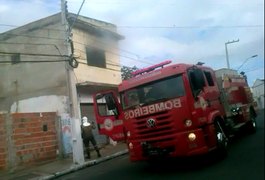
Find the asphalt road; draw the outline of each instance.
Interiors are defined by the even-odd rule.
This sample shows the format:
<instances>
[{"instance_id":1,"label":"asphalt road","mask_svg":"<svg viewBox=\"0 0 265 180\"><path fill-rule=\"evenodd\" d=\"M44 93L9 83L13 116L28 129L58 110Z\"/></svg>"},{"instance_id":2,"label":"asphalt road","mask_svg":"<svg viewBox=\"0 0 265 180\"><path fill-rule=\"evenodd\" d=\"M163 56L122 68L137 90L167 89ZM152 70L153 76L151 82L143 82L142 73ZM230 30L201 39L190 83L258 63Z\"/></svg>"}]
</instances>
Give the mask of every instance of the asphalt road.
<instances>
[{"instance_id":1,"label":"asphalt road","mask_svg":"<svg viewBox=\"0 0 265 180\"><path fill-rule=\"evenodd\" d=\"M158 179L168 180L172 179L185 180L241 180L264 180L264 112L261 112L257 118L258 128L256 133L251 135L246 135L234 139L229 146L229 155L224 159L216 159L214 155L211 154L204 156L187 159L175 159L169 162L169 161L152 164L141 162L133 163L129 161L128 155L125 155L79 171L59 178L58 179L70 180L71 179L86 180L84 179L93 180L123 180L121 179L130 180L137 179L153 180Z\"/></svg>"}]
</instances>

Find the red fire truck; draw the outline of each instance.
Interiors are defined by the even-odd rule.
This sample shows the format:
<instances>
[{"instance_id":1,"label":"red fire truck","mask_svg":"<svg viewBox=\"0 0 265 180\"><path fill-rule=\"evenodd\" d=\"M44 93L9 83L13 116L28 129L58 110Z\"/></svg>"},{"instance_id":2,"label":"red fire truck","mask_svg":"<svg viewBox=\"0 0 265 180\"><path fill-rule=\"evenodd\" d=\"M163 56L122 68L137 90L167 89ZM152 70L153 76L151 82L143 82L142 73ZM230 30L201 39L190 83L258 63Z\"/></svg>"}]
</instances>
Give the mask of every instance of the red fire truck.
<instances>
[{"instance_id":1,"label":"red fire truck","mask_svg":"<svg viewBox=\"0 0 265 180\"><path fill-rule=\"evenodd\" d=\"M126 140L128 147L131 161L150 160L157 157L182 157L203 154L215 150L225 156L230 136L231 138L238 130L242 128L253 134L256 130L256 105L253 100L246 78L232 70L226 69L215 71L211 68L201 65L179 64L168 65L172 61L166 61L161 63L133 72L133 77L122 82L118 87L119 97L115 91L107 91L94 94L94 107L96 118L98 124L99 132L108 136L117 141Z\"/></svg>"}]
</instances>

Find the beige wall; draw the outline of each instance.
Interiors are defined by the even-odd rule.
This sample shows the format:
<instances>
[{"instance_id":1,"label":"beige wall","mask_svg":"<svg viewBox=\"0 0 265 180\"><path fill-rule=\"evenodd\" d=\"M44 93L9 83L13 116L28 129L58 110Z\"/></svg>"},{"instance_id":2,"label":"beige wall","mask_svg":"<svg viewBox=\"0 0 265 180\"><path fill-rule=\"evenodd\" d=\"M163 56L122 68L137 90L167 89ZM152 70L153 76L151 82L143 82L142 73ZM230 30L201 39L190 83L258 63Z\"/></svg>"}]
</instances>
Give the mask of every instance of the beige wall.
<instances>
[{"instance_id":1,"label":"beige wall","mask_svg":"<svg viewBox=\"0 0 265 180\"><path fill-rule=\"evenodd\" d=\"M16 64L6 63L1 63L0 70L0 111L18 111L22 110L29 113L32 109L32 101L35 107L42 107L44 111L53 111L61 113L67 112L69 107L68 96L69 94L68 89L66 68L68 68L68 62L56 62L34 63L20 63ZM78 83L90 82L105 85L118 85L121 81L121 76L119 55L118 40L106 35L101 37L92 35L85 31L74 27L73 32L74 49L75 49L74 55L80 63L78 68L74 69L75 75ZM0 40L7 42L6 44L0 43L0 52L41 54L54 55L56 56L43 56L21 55L21 61L51 61L65 59L59 55L67 55L67 50L65 44L64 28L61 23L60 14L42 20L34 22L16 29L8 32L10 35L0 35ZM86 50L87 46L104 50L106 59L106 68L100 68L87 65ZM101 25L115 33L117 28L111 24L97 21L92 19L88 19L89 22L99 26ZM52 100L53 104L52 108L45 109L44 103L47 98ZM11 61L11 55L1 55L0 61ZM33 108L40 112L42 108Z\"/></svg>"},{"instance_id":2,"label":"beige wall","mask_svg":"<svg viewBox=\"0 0 265 180\"><path fill-rule=\"evenodd\" d=\"M121 81L121 76L120 65L118 45L118 41L107 37L102 38L96 37L86 33L85 31L75 29L73 32L73 39L74 43L75 55L80 63L79 67L74 70L77 78L78 83L86 82L90 82L106 84L111 84L118 85ZM90 66L87 65L86 47L91 47L101 49L105 51L106 63L106 68L102 68Z\"/></svg>"}]
</instances>

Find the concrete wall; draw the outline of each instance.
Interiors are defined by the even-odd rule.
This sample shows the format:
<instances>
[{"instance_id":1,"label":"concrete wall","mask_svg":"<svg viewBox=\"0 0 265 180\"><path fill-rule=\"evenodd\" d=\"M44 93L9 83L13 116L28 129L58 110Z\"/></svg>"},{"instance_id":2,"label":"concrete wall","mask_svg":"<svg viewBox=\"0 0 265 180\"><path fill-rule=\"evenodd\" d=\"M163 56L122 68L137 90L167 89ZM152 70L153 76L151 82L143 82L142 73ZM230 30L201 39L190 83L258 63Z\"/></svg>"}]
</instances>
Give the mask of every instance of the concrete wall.
<instances>
[{"instance_id":1,"label":"concrete wall","mask_svg":"<svg viewBox=\"0 0 265 180\"><path fill-rule=\"evenodd\" d=\"M66 54L66 48L64 44L63 28L60 23L57 16L54 16L48 21L35 22L23 27L14 30L0 36L0 40L5 40L7 44L0 44L0 52L9 53L20 53L20 63L15 64L7 63L1 63L0 70L0 111L15 112L41 112L50 111L67 112L68 104L68 93L66 69L66 62L54 62L59 60L63 60L66 58L59 56ZM0 61L11 61L12 55L14 54L1 54ZM53 106L48 106L49 104L47 100L51 100ZM21 62L23 61L32 61L30 62ZM47 62L38 62L40 61L49 61ZM52 22L54 21L58 21L57 23ZM40 56L41 54L45 56Z\"/></svg>"},{"instance_id":2,"label":"concrete wall","mask_svg":"<svg viewBox=\"0 0 265 180\"><path fill-rule=\"evenodd\" d=\"M77 83L90 82L94 82L103 84L107 84L118 85L121 81L121 72L119 54L118 45L118 41L107 37L99 37L93 36L80 29L73 29L73 38L75 51L75 55L80 63L78 68L74 70L77 78ZM100 68L87 65L86 47L100 49L105 51L106 63L106 68Z\"/></svg>"},{"instance_id":3,"label":"concrete wall","mask_svg":"<svg viewBox=\"0 0 265 180\"><path fill-rule=\"evenodd\" d=\"M0 52L11 53L20 53L20 61L34 61L14 64L8 63L1 63L0 70L0 112L25 112L54 111L60 114L69 113L69 98L67 72L68 62L54 62L60 60L66 60L59 55L67 55L67 50L65 45L64 28L61 24L61 15L57 14L48 18L45 18L0 35L0 40L7 42L4 44L0 44ZM118 44L118 40L112 37L106 36L100 36L92 35L85 31L80 29L74 28L73 33L74 48L75 56L80 63L78 68L74 69L75 75L78 83L89 82L105 85L118 85L121 81L121 76ZM87 65L86 54L86 47L92 46L104 50L106 58L106 68L100 68ZM83 20L99 26L103 23L104 27L115 33L116 27L111 24L83 17L79 17ZM0 61L11 61L13 54L0 54ZM50 62L32 63L38 61L48 61ZM38 54L44 54L44 56L38 56Z\"/></svg>"},{"instance_id":4,"label":"concrete wall","mask_svg":"<svg viewBox=\"0 0 265 180\"><path fill-rule=\"evenodd\" d=\"M0 44L0 112L7 112L8 114L17 113L27 113L54 112L59 116L57 121L62 138L62 142L58 141L59 145L58 149L64 153L71 153L71 124L69 94L69 88L67 72L69 68L68 62L65 62L67 53L67 49L65 45L64 28L61 24L61 15L57 14L7 32L0 35L0 41L6 41ZM80 63L77 69L74 70L77 83L90 82L102 85L118 85L121 81L121 75L119 62L118 41L110 37L101 37L90 34L86 31L75 28L73 30L73 37L75 52L75 56ZM92 46L104 50L107 62L107 68L100 68L88 66L86 62L86 46ZM10 63L15 52L20 54L20 62L15 64ZM5 159L3 157L6 153L5 148L0 148L0 162L5 165ZM106 27L115 33L115 29L113 25L106 23ZM0 139L6 138L3 134L4 128L0 134ZM91 91L84 96L91 97ZM94 23L100 23L92 19L90 21ZM26 160L22 158L22 163Z\"/></svg>"},{"instance_id":5,"label":"concrete wall","mask_svg":"<svg viewBox=\"0 0 265 180\"><path fill-rule=\"evenodd\" d=\"M253 96L257 103L258 104L258 108L260 109L264 109L264 80L257 79L253 85L252 90Z\"/></svg>"}]
</instances>

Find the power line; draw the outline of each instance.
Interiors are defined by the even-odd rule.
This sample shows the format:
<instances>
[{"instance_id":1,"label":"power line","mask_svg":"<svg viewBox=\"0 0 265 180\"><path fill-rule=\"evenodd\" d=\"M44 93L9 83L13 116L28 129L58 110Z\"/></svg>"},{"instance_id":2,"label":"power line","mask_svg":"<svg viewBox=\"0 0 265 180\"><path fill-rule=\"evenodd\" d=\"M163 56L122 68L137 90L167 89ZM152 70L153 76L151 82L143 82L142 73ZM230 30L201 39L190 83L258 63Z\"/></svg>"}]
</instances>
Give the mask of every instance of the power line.
<instances>
[{"instance_id":1,"label":"power line","mask_svg":"<svg viewBox=\"0 0 265 180\"><path fill-rule=\"evenodd\" d=\"M116 26L119 28L136 29L190 29L207 28L213 29L228 28L261 28L265 26L263 25L241 25L225 26L178 26L174 25L170 26L135 26L125 25ZM99 27L101 27L100 25Z\"/></svg>"},{"instance_id":2,"label":"power line","mask_svg":"<svg viewBox=\"0 0 265 180\"><path fill-rule=\"evenodd\" d=\"M132 4L134 5L139 3L139 1L122 1L112 1L106 0L100 1L96 0L98 1L90 1L86 3L92 4L107 5L132 5ZM158 5L173 6L178 6L179 8L179 3L177 3L173 0L174 1L159 1L154 4ZM218 1L213 3L209 3L207 4L214 5L223 5L227 6L228 4L228 3L220 1L220 2ZM237 6L241 3L235 2L229 2L229 5ZM73 0L75 1L71 1L68 3L74 4L79 3L82 1ZM263 3L250 3L253 4L259 5L259 4L263 5Z\"/></svg>"},{"instance_id":3,"label":"power line","mask_svg":"<svg viewBox=\"0 0 265 180\"><path fill-rule=\"evenodd\" d=\"M37 36L25 35L17 34L5 33L5 34L17 36L21 36L33 38L46 38L42 36ZM131 54L138 57L139 55L135 53L129 51L121 48L116 48L114 49L118 49L118 50L126 53ZM44 29L51 30L60 31L64 32L64 30L57 29L45 28L41 28ZM106 45L110 45L98 39L96 39L94 40L100 43ZM47 39L63 40L64 39L51 38L47 38ZM19 26L9 25L5 25L8 26L12 26L17 27ZM26 44L32 44L30 43L23 43ZM0 26L3 25L5 24L0 24ZM0 41L0 42L4 42L2 41ZM19 44L21 43L16 43Z\"/></svg>"},{"instance_id":4,"label":"power line","mask_svg":"<svg viewBox=\"0 0 265 180\"><path fill-rule=\"evenodd\" d=\"M7 24L0 24L0 26L15 27L17 27L19 26Z\"/></svg>"},{"instance_id":5,"label":"power line","mask_svg":"<svg viewBox=\"0 0 265 180\"><path fill-rule=\"evenodd\" d=\"M55 47L58 51L60 54L61 56L61 53L57 45L55 44L50 44L34 43L18 43L12 42L0 41L0 44L6 44L21 45L35 45L33 46L38 45L48 45L55 46ZM136 56L140 56L136 54L123 49L118 48L114 48L120 51L132 54ZM103 44L106 45L110 45L99 40L98 42ZM74 49L76 50L84 52L85 51L83 51L79 49ZM122 55L115 54L115 55L120 56ZM95 47L96 46L91 46L90 44L91 47ZM81 45L85 45L86 44L83 44ZM95 41L97 41L96 39ZM80 42L79 44L81 44ZM88 46L90 45L87 45Z\"/></svg>"},{"instance_id":6,"label":"power line","mask_svg":"<svg viewBox=\"0 0 265 180\"><path fill-rule=\"evenodd\" d=\"M24 61L19 61L14 64L23 63L45 63L60 62L66 62L70 60L43 60L31 61L28 60ZM0 61L0 65L2 63L14 63L11 61Z\"/></svg>"},{"instance_id":7,"label":"power line","mask_svg":"<svg viewBox=\"0 0 265 180\"><path fill-rule=\"evenodd\" d=\"M33 43L15 43L3 41L0 41L0 44L23 44L28 45L26 44L33 45L56 45L54 44L49 44ZM130 54L131 54L138 57L139 55L135 53L129 51L121 48L114 48L122 52L124 52ZM22 35L16 34L16 36L23 36L35 38L44 38L46 37L38 36ZM93 40L97 42L98 42L104 45L108 45L109 47L109 44L97 39ZM46 38L49 39L54 39L56 38ZM56 39L58 40L63 40L61 39Z\"/></svg>"},{"instance_id":8,"label":"power line","mask_svg":"<svg viewBox=\"0 0 265 180\"><path fill-rule=\"evenodd\" d=\"M116 25L117 28L137 29L189 29L206 28L214 29L221 28L261 28L265 26L261 24L257 24L255 25L225 25L207 26L178 26L174 25L168 26L149 26L131 25ZM5 26L16 27L20 27L18 26L7 24L0 24L0 26ZM43 28L43 29L59 31L63 31L64 30L48 28ZM98 25L95 27L100 27L105 28L109 26L104 26Z\"/></svg>"},{"instance_id":9,"label":"power line","mask_svg":"<svg viewBox=\"0 0 265 180\"><path fill-rule=\"evenodd\" d=\"M6 26L6 27L15 27L15 28L22 27L17 25L12 25L12 24L0 24L0 26ZM44 26L43 28L40 29L51 30L51 31L65 31L60 29L56 29L56 28L45 28ZM5 34L5 32L3 32L2 34ZM11 29L12 30L12 29ZM1 34L1 33L0 34Z\"/></svg>"},{"instance_id":10,"label":"power line","mask_svg":"<svg viewBox=\"0 0 265 180\"><path fill-rule=\"evenodd\" d=\"M104 59L106 60L106 64L113 65L111 66L121 67L120 64L116 64L118 63L113 60L108 58L109 59ZM79 58L77 58L78 60L87 61L87 59ZM80 63L86 64L88 63L81 62ZM111 62L111 63L110 64L110 62ZM121 65L122 65L122 64L121 63Z\"/></svg>"},{"instance_id":11,"label":"power line","mask_svg":"<svg viewBox=\"0 0 265 180\"><path fill-rule=\"evenodd\" d=\"M70 31L71 31L77 19L82 8L85 1L86 0L83 0L82 4L81 5L75 18L71 26L69 27Z\"/></svg>"},{"instance_id":12,"label":"power line","mask_svg":"<svg viewBox=\"0 0 265 180\"><path fill-rule=\"evenodd\" d=\"M104 51L112 54L113 54L117 56L122 57L135 61L140 62L145 64L154 65L152 63L145 61L141 60L126 56L118 54L119 53L115 53L111 51L106 50ZM73 42L75 43L87 46L94 48L98 48L95 46L86 44L75 41ZM86 53L85 51L79 49L75 49L81 52Z\"/></svg>"},{"instance_id":13,"label":"power line","mask_svg":"<svg viewBox=\"0 0 265 180\"><path fill-rule=\"evenodd\" d=\"M117 54L119 53L115 53L111 51L105 51L107 52L115 55L118 56L133 60L138 62L142 62L142 63L151 65L153 64L142 60L136 59L128 56ZM10 42L0 41L0 43L9 44L21 44L38 45L55 45L57 50L58 50L61 55L59 48L54 44L44 44L38 43L40 44L30 43L14 43ZM35 36L25 35L13 34L9 33L10 35L21 36L36 38L54 39L59 40L65 40L63 39L54 38L50 38L39 36ZM75 43L88 46L95 48L95 46L89 45L83 43L77 42L75 40ZM118 48L116 48L116 49L119 50L124 51L126 51ZM99 43L102 43L102 41L99 41ZM85 51L79 50L80 51L84 52ZM107 44L106 42L105 44ZM4 53L3 51L2 53Z\"/></svg>"},{"instance_id":14,"label":"power line","mask_svg":"<svg viewBox=\"0 0 265 180\"><path fill-rule=\"evenodd\" d=\"M111 68L103 68L106 69L114 71L119 72L121 72L119 70ZM78 62L81 64L87 65L90 66L88 64L83 62ZM105 63L108 64L110 63ZM119 67L120 67L120 66L119 65Z\"/></svg>"},{"instance_id":15,"label":"power line","mask_svg":"<svg viewBox=\"0 0 265 180\"><path fill-rule=\"evenodd\" d=\"M57 45L56 44L52 44L40 43L19 43L15 42L17 43L11 42L0 41L0 44L5 44L20 45L29 45L38 46L36 45L42 46L40 45L47 46L54 46L61 56L63 56L60 51Z\"/></svg>"},{"instance_id":16,"label":"power line","mask_svg":"<svg viewBox=\"0 0 265 180\"><path fill-rule=\"evenodd\" d=\"M66 55L60 55L46 54L38 54L28 53L24 53L10 52L0 52L0 54L9 55L17 55L18 54L28 56L26 55L31 56L39 56L54 57L70 57Z\"/></svg>"},{"instance_id":17,"label":"power line","mask_svg":"<svg viewBox=\"0 0 265 180\"><path fill-rule=\"evenodd\" d=\"M117 64L111 64L114 63L117 63L112 60L108 59L105 60L107 61L109 61L105 63L113 66L116 66L121 68L123 66L132 68L132 66L125 65L121 63L119 64L121 65ZM107 69L116 70L114 71L120 72L120 71L110 68L105 68ZM86 59L77 58L80 60L86 61ZM79 62L79 63L88 65L88 64L83 62ZM110 62L111 62L113 63L107 63Z\"/></svg>"},{"instance_id":18,"label":"power line","mask_svg":"<svg viewBox=\"0 0 265 180\"><path fill-rule=\"evenodd\" d=\"M122 48L117 48L112 46L112 43L111 45L105 42L101 41L103 40L98 39L94 39L92 40L100 43L101 43L101 44L109 46L110 45L111 47L120 51L123 52L134 55L135 56L139 57L139 55L135 53Z\"/></svg>"},{"instance_id":19,"label":"power line","mask_svg":"<svg viewBox=\"0 0 265 180\"><path fill-rule=\"evenodd\" d=\"M41 36L34 36L28 35L18 34L8 33L4 33L4 35L19 36L33 38L42 38L56 40L63 40L64 42L64 39L56 38L47 37Z\"/></svg>"}]
</instances>

